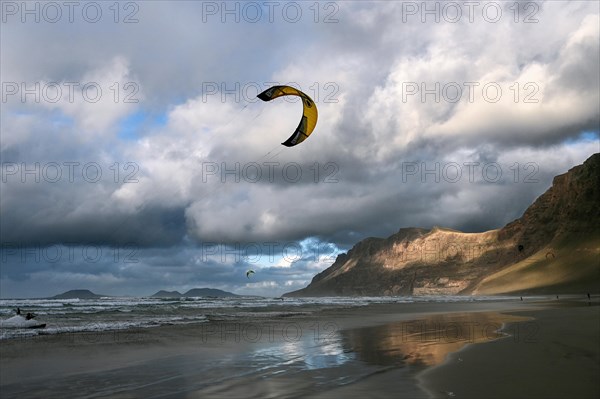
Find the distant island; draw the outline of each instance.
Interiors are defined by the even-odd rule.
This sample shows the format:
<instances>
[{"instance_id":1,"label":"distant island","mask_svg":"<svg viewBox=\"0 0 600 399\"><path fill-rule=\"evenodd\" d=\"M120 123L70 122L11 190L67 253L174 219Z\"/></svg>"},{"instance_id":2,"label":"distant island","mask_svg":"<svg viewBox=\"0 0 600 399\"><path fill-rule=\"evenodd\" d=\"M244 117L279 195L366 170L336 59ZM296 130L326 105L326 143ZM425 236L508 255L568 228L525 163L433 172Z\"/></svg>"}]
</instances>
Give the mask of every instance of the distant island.
<instances>
[{"instance_id":1,"label":"distant island","mask_svg":"<svg viewBox=\"0 0 600 399\"><path fill-rule=\"evenodd\" d=\"M177 291L169 291L161 290L151 296L151 297L168 298L193 297L238 297L239 295L229 292L217 289L207 288L193 288L182 294Z\"/></svg>"},{"instance_id":2,"label":"distant island","mask_svg":"<svg viewBox=\"0 0 600 399\"><path fill-rule=\"evenodd\" d=\"M96 299L106 297L106 295L99 295L94 293L89 290L83 289L77 289L75 290L70 290L52 297L49 299Z\"/></svg>"},{"instance_id":3,"label":"distant island","mask_svg":"<svg viewBox=\"0 0 600 399\"><path fill-rule=\"evenodd\" d=\"M171 291L161 290L150 296L153 298L171 298L194 297L215 297L219 298L230 297L239 297L240 295L218 289L206 288L195 288L189 290L183 294L177 291ZM97 299L105 297L113 297L110 295L104 295L96 294L89 290L85 289L75 289L53 296L47 299Z\"/></svg>"},{"instance_id":4,"label":"distant island","mask_svg":"<svg viewBox=\"0 0 600 399\"><path fill-rule=\"evenodd\" d=\"M177 291L169 291L161 290L150 296L152 297L165 298L176 298L183 297L181 293Z\"/></svg>"}]
</instances>

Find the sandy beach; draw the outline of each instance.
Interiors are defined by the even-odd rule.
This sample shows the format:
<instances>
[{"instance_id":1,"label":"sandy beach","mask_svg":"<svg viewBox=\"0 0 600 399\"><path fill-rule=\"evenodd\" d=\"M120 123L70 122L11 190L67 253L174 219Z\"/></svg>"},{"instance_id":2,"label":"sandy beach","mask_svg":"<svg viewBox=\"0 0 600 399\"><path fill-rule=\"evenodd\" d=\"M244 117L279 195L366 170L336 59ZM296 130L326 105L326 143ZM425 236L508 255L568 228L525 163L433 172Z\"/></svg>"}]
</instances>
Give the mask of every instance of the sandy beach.
<instances>
[{"instance_id":1,"label":"sandy beach","mask_svg":"<svg viewBox=\"0 0 600 399\"><path fill-rule=\"evenodd\" d=\"M600 391L596 376L599 371L600 349L598 345L600 318L597 300L590 306L586 301L570 300L389 304L380 304L280 318L256 318L235 322L224 320L180 326L171 326L123 331L63 334L4 340L0 346L0 390L2 398L62 398L66 397L157 398L327 398L350 397L363 398L494 397L555 397L586 398L598 397Z\"/></svg>"}]
</instances>

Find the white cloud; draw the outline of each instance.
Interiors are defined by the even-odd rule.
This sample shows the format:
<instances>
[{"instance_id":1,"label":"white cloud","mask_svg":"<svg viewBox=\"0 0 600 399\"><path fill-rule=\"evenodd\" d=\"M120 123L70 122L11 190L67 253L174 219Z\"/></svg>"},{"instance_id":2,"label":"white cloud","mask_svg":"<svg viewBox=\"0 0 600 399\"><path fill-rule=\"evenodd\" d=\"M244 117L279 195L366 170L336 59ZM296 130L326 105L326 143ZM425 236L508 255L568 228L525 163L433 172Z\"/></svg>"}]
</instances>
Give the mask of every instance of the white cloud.
<instances>
[{"instance_id":1,"label":"white cloud","mask_svg":"<svg viewBox=\"0 0 600 399\"><path fill-rule=\"evenodd\" d=\"M123 57L114 57L111 61L86 73L78 79L58 82L50 78L41 82L41 87L48 88L46 97L52 101L41 101L45 106L51 109L57 109L73 119L81 136L114 136L117 122L135 110L139 101L143 101L143 96L140 84L130 70L128 61Z\"/></svg>"}]
</instances>

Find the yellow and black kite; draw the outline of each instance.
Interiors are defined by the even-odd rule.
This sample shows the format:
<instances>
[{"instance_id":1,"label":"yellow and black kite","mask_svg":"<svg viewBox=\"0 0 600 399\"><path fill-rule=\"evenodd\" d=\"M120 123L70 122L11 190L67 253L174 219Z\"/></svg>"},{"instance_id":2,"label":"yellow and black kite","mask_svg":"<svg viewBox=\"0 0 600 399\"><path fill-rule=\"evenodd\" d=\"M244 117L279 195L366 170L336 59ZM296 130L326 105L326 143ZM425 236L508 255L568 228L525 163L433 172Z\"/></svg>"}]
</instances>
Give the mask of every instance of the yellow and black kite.
<instances>
[{"instance_id":1,"label":"yellow and black kite","mask_svg":"<svg viewBox=\"0 0 600 399\"><path fill-rule=\"evenodd\" d=\"M259 94L257 97L266 102L282 96L286 96L291 95L300 97L302 99L303 107L303 113L301 121L295 131L282 145L289 147L291 147L301 143L308 138L316 126L318 115L316 105L310 97L301 91L289 86L279 85L270 88Z\"/></svg>"}]
</instances>

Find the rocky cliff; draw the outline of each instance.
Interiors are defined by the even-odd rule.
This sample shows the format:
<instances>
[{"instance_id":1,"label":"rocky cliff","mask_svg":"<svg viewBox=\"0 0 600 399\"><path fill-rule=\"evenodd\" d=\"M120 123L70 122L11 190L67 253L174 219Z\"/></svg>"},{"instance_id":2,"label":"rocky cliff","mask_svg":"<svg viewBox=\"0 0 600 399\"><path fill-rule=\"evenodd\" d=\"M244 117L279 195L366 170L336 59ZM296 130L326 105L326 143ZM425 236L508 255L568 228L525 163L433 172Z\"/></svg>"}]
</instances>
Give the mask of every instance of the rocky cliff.
<instances>
[{"instance_id":1,"label":"rocky cliff","mask_svg":"<svg viewBox=\"0 0 600 399\"><path fill-rule=\"evenodd\" d=\"M584 163L554 178L552 186L531 205L520 218L499 229L480 233L466 233L439 227L429 230L417 228L403 228L388 238L368 238L355 245L348 253L340 255L331 267L316 275L306 288L286 294L286 296L369 295L474 294L569 292L598 292L600 288L600 207L600 154L595 154Z\"/></svg>"}]
</instances>

